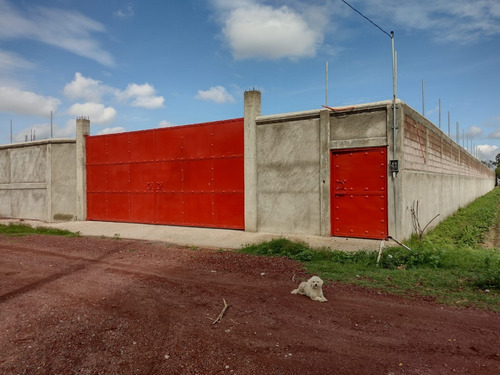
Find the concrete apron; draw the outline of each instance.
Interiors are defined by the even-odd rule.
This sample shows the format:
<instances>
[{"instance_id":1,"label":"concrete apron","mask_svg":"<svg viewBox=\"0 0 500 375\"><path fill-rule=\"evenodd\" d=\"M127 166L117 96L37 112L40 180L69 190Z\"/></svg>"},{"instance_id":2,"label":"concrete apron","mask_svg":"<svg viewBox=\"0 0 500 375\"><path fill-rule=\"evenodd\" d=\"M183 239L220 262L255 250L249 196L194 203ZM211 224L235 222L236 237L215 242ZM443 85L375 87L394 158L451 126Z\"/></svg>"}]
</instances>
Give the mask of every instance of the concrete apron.
<instances>
[{"instance_id":1,"label":"concrete apron","mask_svg":"<svg viewBox=\"0 0 500 375\"><path fill-rule=\"evenodd\" d=\"M339 237L328 237L304 235L293 235L249 232L236 230L172 226L111 222L87 221L47 222L31 220L9 219L0 219L0 224L17 223L23 223L36 227L40 226L68 230L74 232L79 232L82 236L109 237L118 237L122 239L132 239L163 242L186 246L192 246L208 248L238 249L247 244L259 243L277 238L285 238L302 241L308 244L313 248L329 248L333 250L353 251L358 250L378 250L381 244L381 240L375 240Z\"/></svg>"}]
</instances>

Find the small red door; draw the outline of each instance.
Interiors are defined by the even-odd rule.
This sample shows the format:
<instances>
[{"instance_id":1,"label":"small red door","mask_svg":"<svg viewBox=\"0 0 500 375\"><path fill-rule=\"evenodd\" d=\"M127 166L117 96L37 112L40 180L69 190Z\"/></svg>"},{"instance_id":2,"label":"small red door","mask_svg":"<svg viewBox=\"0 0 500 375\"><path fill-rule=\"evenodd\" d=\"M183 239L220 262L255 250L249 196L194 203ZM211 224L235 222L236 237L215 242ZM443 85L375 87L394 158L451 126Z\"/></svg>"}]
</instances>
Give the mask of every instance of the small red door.
<instances>
[{"instance_id":1,"label":"small red door","mask_svg":"<svg viewBox=\"0 0 500 375\"><path fill-rule=\"evenodd\" d=\"M331 151L331 224L332 236L340 236L379 239L386 238L388 234L387 217L387 151L386 147L336 150Z\"/></svg>"}]
</instances>

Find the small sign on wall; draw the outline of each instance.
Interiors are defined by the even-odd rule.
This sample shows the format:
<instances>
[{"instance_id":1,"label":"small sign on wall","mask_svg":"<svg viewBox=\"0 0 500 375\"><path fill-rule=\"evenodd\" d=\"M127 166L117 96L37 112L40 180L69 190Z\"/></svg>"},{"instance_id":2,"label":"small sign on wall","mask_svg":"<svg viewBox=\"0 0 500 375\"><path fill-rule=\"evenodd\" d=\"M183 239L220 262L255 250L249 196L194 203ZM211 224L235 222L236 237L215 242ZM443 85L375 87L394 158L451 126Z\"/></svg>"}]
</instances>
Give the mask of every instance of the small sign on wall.
<instances>
[{"instance_id":1,"label":"small sign on wall","mask_svg":"<svg viewBox=\"0 0 500 375\"><path fill-rule=\"evenodd\" d=\"M399 172L399 161L397 160L390 160L390 165L389 163L390 168L390 172Z\"/></svg>"}]
</instances>

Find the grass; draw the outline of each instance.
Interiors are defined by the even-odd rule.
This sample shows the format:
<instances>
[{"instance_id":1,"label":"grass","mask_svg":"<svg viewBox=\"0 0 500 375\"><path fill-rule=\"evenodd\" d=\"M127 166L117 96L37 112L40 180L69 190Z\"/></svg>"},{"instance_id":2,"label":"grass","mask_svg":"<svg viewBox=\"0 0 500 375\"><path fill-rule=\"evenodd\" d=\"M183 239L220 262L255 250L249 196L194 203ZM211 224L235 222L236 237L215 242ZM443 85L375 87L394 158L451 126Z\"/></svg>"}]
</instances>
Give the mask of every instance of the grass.
<instances>
[{"instance_id":1,"label":"grass","mask_svg":"<svg viewBox=\"0 0 500 375\"><path fill-rule=\"evenodd\" d=\"M483 247L482 243L489 230L497 224L500 216L500 189L496 189L463 208L459 209L456 214L446 219L424 237L421 241L415 236L405 243L413 250L411 251L398 246L384 249L380 262L377 266L377 251L367 251L347 252L325 249L312 249L305 243L290 241L286 239L277 239L259 244L244 247L240 252L269 256L283 256L302 262L308 272L319 275L325 279L347 284L354 284L412 298L417 296L435 300L440 303L461 307L472 307L500 311L500 249Z\"/></svg>"},{"instance_id":2,"label":"grass","mask_svg":"<svg viewBox=\"0 0 500 375\"><path fill-rule=\"evenodd\" d=\"M44 227L43 226L35 227L25 224L8 223L10 224L0 224L0 234L12 236L24 236L32 234L36 234L51 235L72 237L76 237L80 236L80 233L71 232L71 231L54 228Z\"/></svg>"}]
</instances>

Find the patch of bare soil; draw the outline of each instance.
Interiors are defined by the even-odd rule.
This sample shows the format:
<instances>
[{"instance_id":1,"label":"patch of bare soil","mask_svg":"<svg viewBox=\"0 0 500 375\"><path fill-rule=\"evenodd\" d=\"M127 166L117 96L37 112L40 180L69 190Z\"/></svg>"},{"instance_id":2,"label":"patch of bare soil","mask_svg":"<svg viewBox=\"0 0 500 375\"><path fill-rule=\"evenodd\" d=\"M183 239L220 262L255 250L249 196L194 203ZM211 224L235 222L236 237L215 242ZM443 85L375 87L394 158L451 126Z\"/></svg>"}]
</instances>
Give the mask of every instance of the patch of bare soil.
<instances>
[{"instance_id":1,"label":"patch of bare soil","mask_svg":"<svg viewBox=\"0 0 500 375\"><path fill-rule=\"evenodd\" d=\"M320 303L290 292L307 276L299 263L281 258L267 258L210 250L193 250L181 247L126 240L33 236L12 238L0 236L0 373L5 374L400 374L500 374L500 314L475 310L459 310L425 301L414 301L329 282L323 289L328 302ZM218 323L212 324L224 308L224 299L229 306Z\"/></svg>"},{"instance_id":2,"label":"patch of bare soil","mask_svg":"<svg viewBox=\"0 0 500 375\"><path fill-rule=\"evenodd\" d=\"M500 248L500 209L498 212L496 225L491 228L487 233L483 242L483 246L489 248Z\"/></svg>"}]
</instances>

